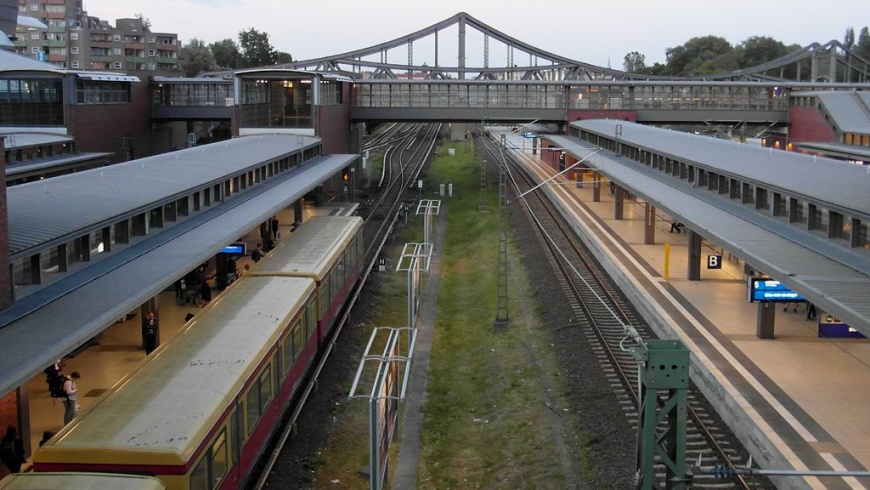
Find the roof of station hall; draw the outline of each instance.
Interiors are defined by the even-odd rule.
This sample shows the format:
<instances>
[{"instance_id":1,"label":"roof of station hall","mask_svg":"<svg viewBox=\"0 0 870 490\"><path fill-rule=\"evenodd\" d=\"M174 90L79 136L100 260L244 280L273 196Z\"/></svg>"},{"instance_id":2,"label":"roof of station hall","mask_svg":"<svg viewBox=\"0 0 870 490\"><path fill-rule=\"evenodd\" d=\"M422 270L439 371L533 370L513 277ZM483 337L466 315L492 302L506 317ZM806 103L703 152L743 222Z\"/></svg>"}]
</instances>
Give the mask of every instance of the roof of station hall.
<instances>
[{"instance_id":1,"label":"roof of station hall","mask_svg":"<svg viewBox=\"0 0 870 490\"><path fill-rule=\"evenodd\" d=\"M634 146L684 162L691 162L701 168L708 168L720 173L726 172L740 177L745 181L763 183L767 188L788 190L789 195L804 196L814 201L827 203L833 208L838 208L863 215L863 219L870 220L870 167L819 157L749 145L741 143L614 120L597 119L572 122L571 126L614 138L618 127L621 132L618 139ZM823 160L826 165L813 165L819 160Z\"/></svg>"},{"instance_id":2,"label":"roof of station hall","mask_svg":"<svg viewBox=\"0 0 870 490\"><path fill-rule=\"evenodd\" d=\"M311 137L279 135L259 135L235 138L222 142L176 151L67 175L62 177L8 187L7 194L10 256L99 225L106 225L122 217L137 214L159 203L179 198L191 189L222 181L229 175L260 166L265 162L277 160L318 143L319 139Z\"/></svg>"}]
</instances>

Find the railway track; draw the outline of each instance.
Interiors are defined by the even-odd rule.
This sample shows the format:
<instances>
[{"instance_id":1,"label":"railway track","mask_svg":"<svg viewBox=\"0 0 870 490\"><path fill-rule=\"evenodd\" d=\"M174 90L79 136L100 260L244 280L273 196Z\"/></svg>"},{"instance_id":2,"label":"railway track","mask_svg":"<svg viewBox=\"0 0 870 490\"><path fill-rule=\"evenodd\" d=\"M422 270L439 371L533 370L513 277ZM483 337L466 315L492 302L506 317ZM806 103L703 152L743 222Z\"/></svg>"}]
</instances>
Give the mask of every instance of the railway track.
<instances>
[{"instance_id":1,"label":"railway track","mask_svg":"<svg viewBox=\"0 0 870 490\"><path fill-rule=\"evenodd\" d=\"M282 453L299 429L298 423L310 397L314 396L314 390L330 356L355 304L359 299L370 273L376 264L383 248L405 204L405 194L411 185L419 176L434 146L441 128L441 124L418 124L389 128L386 137L377 138L377 147L385 153L381 179L370 190L371 198L360 215L364 218L364 229L365 261L362 275L343 312L326 347L321 354L301 396L289 409L281 426L277 429L271 446L262 459L259 478L248 487L253 489L282 488L282 483L293 479L286 476L287 469L279 463Z\"/></svg>"},{"instance_id":2,"label":"railway track","mask_svg":"<svg viewBox=\"0 0 870 490\"><path fill-rule=\"evenodd\" d=\"M520 204L547 253L547 257L578 322L594 351L614 393L619 399L624 412L613 416L628 418L633 427L637 430L638 410L638 362L625 348L627 325L634 329L643 340L656 339L655 335L558 212L541 192L528 192ZM766 478L757 476L749 477L736 476L726 480L716 478L711 473L711 468L743 465L748 459L748 453L698 390L691 384L687 397L688 419L686 435L687 459L692 467L693 479L685 488L702 489L772 489L776 487ZM506 165L508 199L515 199L536 185L523 166L508 153L503 153L488 137L477 137L476 141L487 155L489 161ZM670 488L665 480L665 466L660 462L656 462L656 488Z\"/></svg>"}]
</instances>

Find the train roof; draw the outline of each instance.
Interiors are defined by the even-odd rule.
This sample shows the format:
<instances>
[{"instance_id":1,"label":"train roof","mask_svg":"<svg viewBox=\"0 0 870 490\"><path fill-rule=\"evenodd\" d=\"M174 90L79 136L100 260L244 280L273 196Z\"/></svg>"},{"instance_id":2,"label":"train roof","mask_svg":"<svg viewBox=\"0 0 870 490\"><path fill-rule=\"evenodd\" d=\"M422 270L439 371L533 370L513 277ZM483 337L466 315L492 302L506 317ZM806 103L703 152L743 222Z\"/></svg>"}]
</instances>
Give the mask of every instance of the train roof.
<instances>
[{"instance_id":1,"label":"train roof","mask_svg":"<svg viewBox=\"0 0 870 490\"><path fill-rule=\"evenodd\" d=\"M316 284L310 279L289 277L246 277L234 283L192 319L177 336L157 350L133 373L118 383L110 395L68 425L34 454L34 463L75 463L181 465L190 460L197 448L209 435L208 431L215 425L225 409L244 387L244 383L265 359L282 332L313 293Z\"/></svg>"},{"instance_id":2,"label":"train roof","mask_svg":"<svg viewBox=\"0 0 870 490\"><path fill-rule=\"evenodd\" d=\"M362 227L363 223L362 218L353 216L322 216L309 219L296 231L279 243L266 257L252 268L250 275L272 275L305 276L320 281L328 272L339 255L336 252L345 248Z\"/></svg>"},{"instance_id":3,"label":"train roof","mask_svg":"<svg viewBox=\"0 0 870 490\"><path fill-rule=\"evenodd\" d=\"M154 477L138 475L76 472L60 473L47 472L45 473L21 473L10 475L0 481L0 490L138 490L166 490L160 479Z\"/></svg>"}]
</instances>

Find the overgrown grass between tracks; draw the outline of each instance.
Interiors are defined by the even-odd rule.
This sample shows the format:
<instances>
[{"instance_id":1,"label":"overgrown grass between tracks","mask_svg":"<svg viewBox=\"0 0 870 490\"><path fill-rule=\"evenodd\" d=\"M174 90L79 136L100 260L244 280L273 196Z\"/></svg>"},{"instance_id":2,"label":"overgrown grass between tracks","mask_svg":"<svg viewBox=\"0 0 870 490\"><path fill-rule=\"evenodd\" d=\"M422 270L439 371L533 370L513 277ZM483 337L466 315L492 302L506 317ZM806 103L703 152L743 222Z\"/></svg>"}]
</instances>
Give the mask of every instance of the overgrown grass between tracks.
<instances>
[{"instance_id":1,"label":"overgrown grass between tracks","mask_svg":"<svg viewBox=\"0 0 870 490\"><path fill-rule=\"evenodd\" d=\"M568 408L559 395L567 390L559 374L546 326L540 324L521 261L510 242L508 249L509 326L495 327L497 301L499 228L496 183L489 182L483 208L479 162L473 155L470 142L452 142L441 146L424 181L423 199L440 199L446 234L444 243L436 244L443 252L422 436L423 446L418 468L418 489L472 488L565 488L567 480L560 458L555 431L574 433L565 419L554 425L554 414ZM368 466L368 403L354 399L336 410L336 424L331 431L329 448L321 457L314 488L337 488L368 488L368 481L358 471ZM373 323L380 326L405 325L406 274L391 271L379 274L370 306L377 312ZM422 242L422 220L413 215L390 253L392 268L404 242ZM453 184L453 197L441 196L437 193L440 184ZM401 445L401 436L395 445L391 468L395 468L395 448ZM455 148L451 157L446 148Z\"/></svg>"}]
</instances>

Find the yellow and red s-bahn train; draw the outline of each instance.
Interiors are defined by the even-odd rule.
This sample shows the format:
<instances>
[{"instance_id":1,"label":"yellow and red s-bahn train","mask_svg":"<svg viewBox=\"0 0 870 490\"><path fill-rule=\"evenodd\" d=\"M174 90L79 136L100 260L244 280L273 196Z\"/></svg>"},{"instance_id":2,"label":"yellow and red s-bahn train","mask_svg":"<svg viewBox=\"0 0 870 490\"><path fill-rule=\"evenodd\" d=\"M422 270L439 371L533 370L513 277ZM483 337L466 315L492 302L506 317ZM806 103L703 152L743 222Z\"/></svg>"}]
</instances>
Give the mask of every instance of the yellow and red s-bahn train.
<instances>
[{"instance_id":1,"label":"yellow and red s-bahn train","mask_svg":"<svg viewBox=\"0 0 870 490\"><path fill-rule=\"evenodd\" d=\"M132 373L119 382L106 397L59 432L33 455L35 472L98 472L157 476L169 490L238 489L245 484L282 415L313 364L317 351L334 327L336 318L360 275L363 261L362 221L359 217L334 216L311 218L191 320L177 336L160 347Z\"/></svg>"},{"instance_id":2,"label":"yellow and red s-bahn train","mask_svg":"<svg viewBox=\"0 0 870 490\"><path fill-rule=\"evenodd\" d=\"M0 490L137 490L165 490L166 488L160 480L154 477L138 475L66 472L56 473L49 472L43 473L35 473L29 472L8 475L0 481Z\"/></svg>"}]
</instances>

